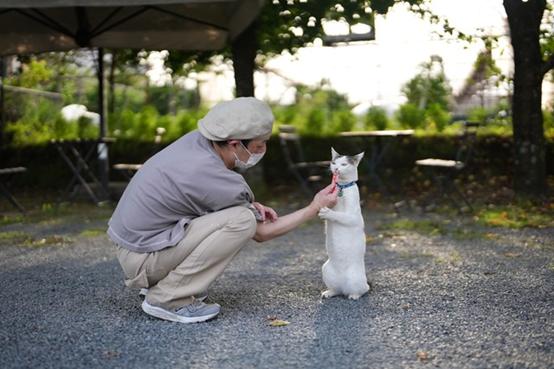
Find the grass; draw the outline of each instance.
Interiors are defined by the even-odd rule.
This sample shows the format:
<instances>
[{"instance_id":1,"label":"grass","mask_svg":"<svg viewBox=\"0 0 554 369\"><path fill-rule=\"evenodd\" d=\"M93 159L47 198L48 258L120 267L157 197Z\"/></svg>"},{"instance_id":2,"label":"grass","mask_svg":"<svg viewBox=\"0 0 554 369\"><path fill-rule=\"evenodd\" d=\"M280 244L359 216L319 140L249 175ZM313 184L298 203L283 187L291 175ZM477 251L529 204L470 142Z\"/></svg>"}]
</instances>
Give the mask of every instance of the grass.
<instances>
[{"instance_id":1,"label":"grass","mask_svg":"<svg viewBox=\"0 0 554 369\"><path fill-rule=\"evenodd\" d=\"M97 229L89 229L82 231L79 235L79 236L86 237L91 237L89 238L95 237L106 234L106 229L101 229L95 228Z\"/></svg>"},{"instance_id":2,"label":"grass","mask_svg":"<svg viewBox=\"0 0 554 369\"><path fill-rule=\"evenodd\" d=\"M490 206L479 211L476 216L477 222L483 225L497 227L519 229L527 227L532 228L539 228L554 227L554 212L547 208L535 206L527 203L498 206Z\"/></svg>"},{"instance_id":3,"label":"grass","mask_svg":"<svg viewBox=\"0 0 554 369\"><path fill-rule=\"evenodd\" d=\"M456 229L452 230L450 234L454 239L462 241L463 240L481 239L485 237L486 237L482 232L466 228L454 228Z\"/></svg>"},{"instance_id":4,"label":"grass","mask_svg":"<svg viewBox=\"0 0 554 369\"><path fill-rule=\"evenodd\" d=\"M441 235L446 233L443 225L438 222L428 220L416 221L404 218L390 223L387 223L380 226L379 229L384 230L405 230L412 231L423 234L428 235Z\"/></svg>"},{"instance_id":5,"label":"grass","mask_svg":"<svg viewBox=\"0 0 554 369\"><path fill-rule=\"evenodd\" d=\"M20 244L25 243L33 239L32 238L32 237L23 232L15 231L10 231L6 232L1 232L0 235L0 245L16 244Z\"/></svg>"},{"instance_id":6,"label":"grass","mask_svg":"<svg viewBox=\"0 0 554 369\"><path fill-rule=\"evenodd\" d=\"M0 226L13 224L22 222L24 219L23 215L3 215L1 216L0 217Z\"/></svg>"},{"instance_id":7,"label":"grass","mask_svg":"<svg viewBox=\"0 0 554 369\"><path fill-rule=\"evenodd\" d=\"M435 259L435 263L440 264L458 264L462 262L462 258L459 252L455 250L445 257L436 257Z\"/></svg>"},{"instance_id":8,"label":"grass","mask_svg":"<svg viewBox=\"0 0 554 369\"><path fill-rule=\"evenodd\" d=\"M9 231L0 233L0 245L13 245L24 246L37 247L53 245L67 245L72 243L74 241L70 238L65 236L53 235L41 238L36 239L29 235L23 232L17 231Z\"/></svg>"},{"instance_id":9,"label":"grass","mask_svg":"<svg viewBox=\"0 0 554 369\"><path fill-rule=\"evenodd\" d=\"M68 245L73 243L73 239L69 238L70 237L55 235L51 235L53 236L48 236L44 238L36 239L32 239L29 241L24 243L25 246L39 247L44 246L61 246Z\"/></svg>"},{"instance_id":10,"label":"grass","mask_svg":"<svg viewBox=\"0 0 554 369\"><path fill-rule=\"evenodd\" d=\"M93 220L102 219L108 219L113 210L111 207L101 206L100 207L90 203L69 203L65 202L59 203L53 203L47 202L27 211L26 215L17 214L0 216L0 226L20 223L25 224L34 224L38 223L49 224L58 224L70 217L80 222L87 223Z\"/></svg>"}]
</instances>

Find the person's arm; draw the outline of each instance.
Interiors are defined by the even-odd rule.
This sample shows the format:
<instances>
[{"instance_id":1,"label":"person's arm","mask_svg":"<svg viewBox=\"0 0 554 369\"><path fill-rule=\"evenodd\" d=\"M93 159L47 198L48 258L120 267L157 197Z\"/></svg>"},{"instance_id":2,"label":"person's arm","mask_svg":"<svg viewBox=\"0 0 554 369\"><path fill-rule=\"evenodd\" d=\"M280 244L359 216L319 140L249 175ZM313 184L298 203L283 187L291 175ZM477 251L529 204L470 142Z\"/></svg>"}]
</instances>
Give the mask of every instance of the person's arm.
<instances>
[{"instance_id":1,"label":"person's arm","mask_svg":"<svg viewBox=\"0 0 554 369\"><path fill-rule=\"evenodd\" d=\"M267 241L284 234L295 228L301 224L315 217L321 208L326 207L332 207L336 204L338 191L330 192L332 189L332 184L317 193L311 203L307 206L290 214L280 217L273 222L258 223L256 232L253 239L258 242L262 242Z\"/></svg>"}]
</instances>

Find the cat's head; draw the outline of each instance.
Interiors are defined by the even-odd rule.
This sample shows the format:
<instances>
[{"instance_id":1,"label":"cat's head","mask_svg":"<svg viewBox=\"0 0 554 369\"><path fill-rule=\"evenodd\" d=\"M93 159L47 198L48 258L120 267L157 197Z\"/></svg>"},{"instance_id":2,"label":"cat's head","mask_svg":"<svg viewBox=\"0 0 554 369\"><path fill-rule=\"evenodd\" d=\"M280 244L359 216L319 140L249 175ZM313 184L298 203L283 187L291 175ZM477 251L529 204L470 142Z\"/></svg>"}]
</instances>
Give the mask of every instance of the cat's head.
<instances>
[{"instance_id":1,"label":"cat's head","mask_svg":"<svg viewBox=\"0 0 554 369\"><path fill-rule=\"evenodd\" d=\"M358 181L358 174L357 169L358 165L362 159L364 154L363 152L359 154L352 156L341 155L334 150L334 148L331 148L332 160L330 166L332 173L338 173L339 176L338 179L343 182L346 181Z\"/></svg>"}]
</instances>

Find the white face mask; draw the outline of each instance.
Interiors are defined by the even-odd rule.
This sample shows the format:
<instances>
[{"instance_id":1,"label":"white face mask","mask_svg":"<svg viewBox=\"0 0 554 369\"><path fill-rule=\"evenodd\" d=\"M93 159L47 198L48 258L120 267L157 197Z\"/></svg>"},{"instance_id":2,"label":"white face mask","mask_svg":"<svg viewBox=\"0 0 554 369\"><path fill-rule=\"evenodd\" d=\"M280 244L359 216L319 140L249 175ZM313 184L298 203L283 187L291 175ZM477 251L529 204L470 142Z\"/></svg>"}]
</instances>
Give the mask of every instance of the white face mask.
<instances>
[{"instance_id":1,"label":"white face mask","mask_svg":"<svg viewBox=\"0 0 554 369\"><path fill-rule=\"evenodd\" d=\"M252 167L258 163L263 157L265 153L266 152L260 153L250 153L250 151L241 143L243 147L250 155L249 159L245 162L241 161L236 154L237 153L234 153L235 157L235 166L241 169L247 169Z\"/></svg>"}]
</instances>

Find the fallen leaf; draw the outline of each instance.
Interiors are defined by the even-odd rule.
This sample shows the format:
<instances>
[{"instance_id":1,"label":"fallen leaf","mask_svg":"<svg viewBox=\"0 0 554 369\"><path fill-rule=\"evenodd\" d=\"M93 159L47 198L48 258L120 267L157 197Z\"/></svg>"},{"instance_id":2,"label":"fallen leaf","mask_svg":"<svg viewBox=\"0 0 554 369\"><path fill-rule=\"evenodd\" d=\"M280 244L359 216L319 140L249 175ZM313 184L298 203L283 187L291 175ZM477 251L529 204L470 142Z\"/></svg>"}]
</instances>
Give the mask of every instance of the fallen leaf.
<instances>
[{"instance_id":1,"label":"fallen leaf","mask_svg":"<svg viewBox=\"0 0 554 369\"><path fill-rule=\"evenodd\" d=\"M488 239L495 240L500 238L500 235L492 233L487 233L483 236Z\"/></svg>"},{"instance_id":2,"label":"fallen leaf","mask_svg":"<svg viewBox=\"0 0 554 369\"><path fill-rule=\"evenodd\" d=\"M504 256L512 258L520 257L521 255L522 254L518 253L506 252L508 253L504 253Z\"/></svg>"},{"instance_id":3,"label":"fallen leaf","mask_svg":"<svg viewBox=\"0 0 554 369\"><path fill-rule=\"evenodd\" d=\"M411 305L409 304L404 304L400 307L402 307L402 309L406 310L410 309Z\"/></svg>"},{"instance_id":4,"label":"fallen leaf","mask_svg":"<svg viewBox=\"0 0 554 369\"><path fill-rule=\"evenodd\" d=\"M120 353L117 351L113 351L109 350L104 352L104 356L108 359L116 358L120 356Z\"/></svg>"},{"instance_id":5,"label":"fallen leaf","mask_svg":"<svg viewBox=\"0 0 554 369\"><path fill-rule=\"evenodd\" d=\"M276 327L289 325L290 323L290 322L283 320L277 319L270 321L270 326Z\"/></svg>"},{"instance_id":6,"label":"fallen leaf","mask_svg":"<svg viewBox=\"0 0 554 369\"><path fill-rule=\"evenodd\" d=\"M427 362L429 360L429 356L427 352L423 351L418 351L416 354L417 359L422 362Z\"/></svg>"}]
</instances>

